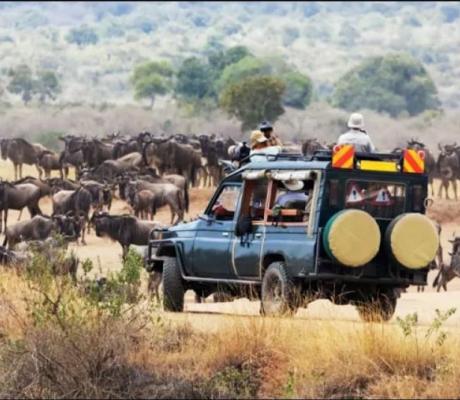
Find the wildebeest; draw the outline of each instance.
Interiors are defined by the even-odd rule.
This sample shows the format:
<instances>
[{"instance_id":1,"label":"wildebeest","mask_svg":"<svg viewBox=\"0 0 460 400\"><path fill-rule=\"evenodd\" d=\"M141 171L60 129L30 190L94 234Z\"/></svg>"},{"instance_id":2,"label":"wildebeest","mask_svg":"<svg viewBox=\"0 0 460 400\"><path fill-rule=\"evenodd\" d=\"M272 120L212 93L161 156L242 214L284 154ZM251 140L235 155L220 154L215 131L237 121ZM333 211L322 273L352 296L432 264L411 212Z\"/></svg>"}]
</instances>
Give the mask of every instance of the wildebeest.
<instances>
[{"instance_id":1,"label":"wildebeest","mask_svg":"<svg viewBox=\"0 0 460 400\"><path fill-rule=\"evenodd\" d=\"M9 159L13 162L14 168L15 180L22 177L22 164L35 165L39 174L41 174L41 170L37 164L38 160L38 156L40 153L40 149L36 146L21 138L15 138L13 139L3 139L0 141L1 155L4 160Z\"/></svg>"},{"instance_id":2,"label":"wildebeest","mask_svg":"<svg viewBox=\"0 0 460 400\"><path fill-rule=\"evenodd\" d=\"M62 166L60 155L57 154L49 150L47 150L38 155L38 166L44 170L45 174L45 178L51 178L51 170L58 170L62 179L63 177L63 164ZM41 172L39 176L41 179Z\"/></svg>"},{"instance_id":3,"label":"wildebeest","mask_svg":"<svg viewBox=\"0 0 460 400\"><path fill-rule=\"evenodd\" d=\"M101 180L107 179L109 180L113 179L118 176L131 171L138 172L140 167L143 165L143 158L141 153L135 152L134 153L130 153L116 160L105 160L102 164L95 168L90 171L90 174L86 175L94 179Z\"/></svg>"},{"instance_id":4,"label":"wildebeest","mask_svg":"<svg viewBox=\"0 0 460 400\"><path fill-rule=\"evenodd\" d=\"M35 185L31 183L26 183L14 185L10 182L2 181L0 183L0 209L3 213L3 219L6 230L9 209L17 210L21 210L25 207L27 207L31 217L42 213L39 207L40 193L40 189ZM0 217L0 233L2 230L2 222Z\"/></svg>"},{"instance_id":5,"label":"wildebeest","mask_svg":"<svg viewBox=\"0 0 460 400\"><path fill-rule=\"evenodd\" d=\"M438 197L442 197L442 190L444 189L446 195L446 199L449 199L449 187L451 183L454 191L455 200L457 200L457 177L460 163L458 154L456 152L456 144L453 145L445 145L444 149L439 145L440 152L437 163L437 166L440 173L441 180L441 184L439 190Z\"/></svg>"},{"instance_id":6,"label":"wildebeest","mask_svg":"<svg viewBox=\"0 0 460 400\"><path fill-rule=\"evenodd\" d=\"M81 237L82 244L86 244L85 237L85 231L87 226L89 230L89 214L92 200L90 192L82 187L81 187L76 190L61 190L52 196L53 210L53 215L63 214L66 215L70 212L79 217L83 217L82 230L82 239Z\"/></svg>"},{"instance_id":7,"label":"wildebeest","mask_svg":"<svg viewBox=\"0 0 460 400\"><path fill-rule=\"evenodd\" d=\"M81 226L79 218L72 215L56 215L52 217L37 215L30 220L18 222L16 224L6 228L3 246L8 245L9 249L14 248L15 245L21 241L40 240L44 240L54 233L56 234L60 234L67 240L76 240L80 234Z\"/></svg>"},{"instance_id":8,"label":"wildebeest","mask_svg":"<svg viewBox=\"0 0 460 400\"><path fill-rule=\"evenodd\" d=\"M143 180L153 183L171 183L178 187L179 189L183 191L183 196L186 213L189 211L189 185L186 178L184 176L177 174L166 174L161 177L157 174L156 170L150 167L141 170L145 173L142 175L132 176L132 179Z\"/></svg>"},{"instance_id":9,"label":"wildebeest","mask_svg":"<svg viewBox=\"0 0 460 400\"><path fill-rule=\"evenodd\" d=\"M142 136L138 135L137 137L133 137L121 138L117 136L113 140L112 159L117 159L121 157L130 153L137 152L142 153Z\"/></svg>"},{"instance_id":10,"label":"wildebeest","mask_svg":"<svg viewBox=\"0 0 460 400\"><path fill-rule=\"evenodd\" d=\"M55 178L49 178L47 181L48 185L51 187L51 191L54 193L60 190L77 190L80 186L81 185L77 182L69 179Z\"/></svg>"},{"instance_id":11,"label":"wildebeest","mask_svg":"<svg viewBox=\"0 0 460 400\"><path fill-rule=\"evenodd\" d=\"M65 146L63 150L60 155L59 160L63 168L65 178L67 178L69 172L68 167L70 165L74 166L77 179L79 178L81 169L84 161L83 156L83 152L81 149L81 145L78 137L71 135L68 135L58 138L63 141Z\"/></svg>"},{"instance_id":12,"label":"wildebeest","mask_svg":"<svg viewBox=\"0 0 460 400\"><path fill-rule=\"evenodd\" d=\"M196 186L197 176L202 167L201 154L190 145L186 145L178 143L171 139L157 139L152 137L149 142L144 138L143 158L145 165L150 165L151 159L162 175L167 172L174 172L184 176L193 186Z\"/></svg>"},{"instance_id":13,"label":"wildebeest","mask_svg":"<svg viewBox=\"0 0 460 400\"><path fill-rule=\"evenodd\" d=\"M92 217L91 222L95 227L96 235L100 237L106 236L117 242L122 246L124 260L129 250L129 245L148 245L149 235L152 229L160 229L164 228L164 225L156 221L143 221L131 215L110 215L107 213L99 213L95 212Z\"/></svg>"},{"instance_id":14,"label":"wildebeest","mask_svg":"<svg viewBox=\"0 0 460 400\"><path fill-rule=\"evenodd\" d=\"M303 155L309 157L313 156L316 151L325 150L329 150L329 148L325 145L321 143L315 138L311 138L304 141L301 147L301 151Z\"/></svg>"},{"instance_id":15,"label":"wildebeest","mask_svg":"<svg viewBox=\"0 0 460 400\"><path fill-rule=\"evenodd\" d=\"M128 199L130 204L133 209L135 216L142 219L149 219L153 220L156 213L156 203L155 194L148 190L140 190L142 191L135 192L132 197Z\"/></svg>"},{"instance_id":16,"label":"wildebeest","mask_svg":"<svg viewBox=\"0 0 460 400\"><path fill-rule=\"evenodd\" d=\"M105 204L110 211L112 200L112 186L105 183L101 183L94 180L80 180L80 185L90 192L92 199L92 203L93 209L101 212Z\"/></svg>"},{"instance_id":17,"label":"wildebeest","mask_svg":"<svg viewBox=\"0 0 460 400\"><path fill-rule=\"evenodd\" d=\"M27 183L33 184L39 188L40 190L40 198L46 197L51 195L51 185L46 181L35 177L29 176L27 176L19 180L12 182L13 185L15 185Z\"/></svg>"},{"instance_id":18,"label":"wildebeest","mask_svg":"<svg viewBox=\"0 0 460 400\"><path fill-rule=\"evenodd\" d=\"M132 198L135 192L143 190L150 190L155 196L156 208L166 205L170 206L171 215L171 224L176 224L183 220L186 207L182 190L172 183L154 183L138 180L136 181L129 181L126 185L125 189L126 193L125 194L126 198ZM173 221L177 215L177 221Z\"/></svg>"},{"instance_id":19,"label":"wildebeest","mask_svg":"<svg viewBox=\"0 0 460 400\"><path fill-rule=\"evenodd\" d=\"M457 238L457 250L450 253L451 257L450 264L442 264L436 277L433 282L433 288L434 286L439 293L441 286L447 292L447 283L456 278L460 278L460 252L458 247L460 244L460 238Z\"/></svg>"}]
</instances>

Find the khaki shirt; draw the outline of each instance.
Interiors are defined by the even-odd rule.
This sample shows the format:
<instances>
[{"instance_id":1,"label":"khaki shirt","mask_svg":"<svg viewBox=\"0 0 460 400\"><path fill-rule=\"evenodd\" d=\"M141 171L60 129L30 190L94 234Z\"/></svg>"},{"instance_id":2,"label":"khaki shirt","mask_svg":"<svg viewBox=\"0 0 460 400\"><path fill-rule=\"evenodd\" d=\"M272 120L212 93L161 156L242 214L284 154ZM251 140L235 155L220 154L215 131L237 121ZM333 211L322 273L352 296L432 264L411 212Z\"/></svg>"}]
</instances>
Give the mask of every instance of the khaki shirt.
<instances>
[{"instance_id":1,"label":"khaki shirt","mask_svg":"<svg viewBox=\"0 0 460 400\"><path fill-rule=\"evenodd\" d=\"M282 146L282 143L280 139L272 133L269 140L268 141L270 146Z\"/></svg>"},{"instance_id":2,"label":"khaki shirt","mask_svg":"<svg viewBox=\"0 0 460 400\"><path fill-rule=\"evenodd\" d=\"M349 144L355 146L355 151L360 152L375 152L375 147L372 142L369 136L365 133L355 129L350 129L349 131L341 135L338 139L337 144Z\"/></svg>"}]
</instances>

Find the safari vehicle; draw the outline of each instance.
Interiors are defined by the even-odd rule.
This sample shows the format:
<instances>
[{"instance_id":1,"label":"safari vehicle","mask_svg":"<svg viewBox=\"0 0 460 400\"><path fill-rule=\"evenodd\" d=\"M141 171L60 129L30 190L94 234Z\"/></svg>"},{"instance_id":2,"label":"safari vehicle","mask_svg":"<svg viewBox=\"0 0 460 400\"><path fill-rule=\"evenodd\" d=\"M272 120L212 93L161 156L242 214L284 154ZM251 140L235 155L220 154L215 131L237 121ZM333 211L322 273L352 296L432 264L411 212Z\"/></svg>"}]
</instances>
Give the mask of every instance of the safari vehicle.
<instances>
[{"instance_id":1,"label":"safari vehicle","mask_svg":"<svg viewBox=\"0 0 460 400\"><path fill-rule=\"evenodd\" d=\"M267 315L292 313L313 299L326 298L337 304L354 304L363 319L388 320L393 315L400 290L411 285L426 285L429 264L435 257L439 244L438 232L433 222L424 215L427 204L427 177L424 173L423 152L405 150L401 155L355 153L353 146L336 146L332 152L318 152L309 158L298 155L267 156L266 161L251 162L234 171L223 179L203 214L196 220L159 231L152 231L148 249L149 269L163 272L164 309L178 312L183 310L185 290L191 289L203 297L219 291L231 296L254 295L261 299L261 313ZM302 182L303 200L278 205L280 196L286 193L286 182Z\"/></svg>"}]
</instances>

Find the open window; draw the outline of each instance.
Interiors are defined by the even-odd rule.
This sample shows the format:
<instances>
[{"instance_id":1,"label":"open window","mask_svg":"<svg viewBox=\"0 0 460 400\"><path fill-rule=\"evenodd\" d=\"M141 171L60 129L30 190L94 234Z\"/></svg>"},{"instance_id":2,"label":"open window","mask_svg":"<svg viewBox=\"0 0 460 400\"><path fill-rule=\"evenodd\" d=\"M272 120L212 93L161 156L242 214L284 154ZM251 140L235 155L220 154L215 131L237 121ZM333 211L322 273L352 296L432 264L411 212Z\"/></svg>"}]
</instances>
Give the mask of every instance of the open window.
<instances>
[{"instance_id":1,"label":"open window","mask_svg":"<svg viewBox=\"0 0 460 400\"><path fill-rule=\"evenodd\" d=\"M305 224L308 222L311 209L312 199L313 195L314 181L310 179L306 180L288 181L273 180L271 188L271 194L268 206L267 215L267 221L270 223L290 223Z\"/></svg>"},{"instance_id":2,"label":"open window","mask_svg":"<svg viewBox=\"0 0 460 400\"><path fill-rule=\"evenodd\" d=\"M254 222L264 222L264 214L269 181L266 177L261 177L257 179L246 180L241 209L240 218L250 218Z\"/></svg>"},{"instance_id":3,"label":"open window","mask_svg":"<svg viewBox=\"0 0 460 400\"><path fill-rule=\"evenodd\" d=\"M289 223L306 225L309 220L313 198L314 189L317 176L314 171L272 171L271 176L272 180L270 188L270 194L267 205L267 222L273 224L289 224Z\"/></svg>"},{"instance_id":4,"label":"open window","mask_svg":"<svg viewBox=\"0 0 460 400\"><path fill-rule=\"evenodd\" d=\"M208 214L213 217L217 220L225 221L229 221L233 220L241 187L240 185L225 185L222 189L215 200L213 204L210 206Z\"/></svg>"}]
</instances>

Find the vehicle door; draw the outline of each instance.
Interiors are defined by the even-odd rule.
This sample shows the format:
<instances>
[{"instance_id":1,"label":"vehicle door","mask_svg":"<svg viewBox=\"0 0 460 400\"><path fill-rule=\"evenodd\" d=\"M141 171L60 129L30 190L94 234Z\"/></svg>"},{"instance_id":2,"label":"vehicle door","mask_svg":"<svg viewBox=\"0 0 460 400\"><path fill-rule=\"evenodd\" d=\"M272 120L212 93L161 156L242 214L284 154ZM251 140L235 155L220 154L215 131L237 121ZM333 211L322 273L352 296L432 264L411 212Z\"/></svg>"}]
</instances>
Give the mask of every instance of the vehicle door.
<instances>
[{"instance_id":1,"label":"vehicle door","mask_svg":"<svg viewBox=\"0 0 460 400\"><path fill-rule=\"evenodd\" d=\"M267 200L267 210L265 238L261 254L281 255L287 264L288 271L295 275L302 271L306 273L314 271L316 260L316 234L315 230L317 215L316 205L318 200L320 182L318 178L318 173L311 171L281 171L272 173L272 180L269 186L269 194ZM287 187L286 182L291 183ZM297 186L294 190L291 186Z\"/></svg>"},{"instance_id":2,"label":"vehicle door","mask_svg":"<svg viewBox=\"0 0 460 400\"><path fill-rule=\"evenodd\" d=\"M237 218L238 223L243 220L250 220L252 225L252 232L235 238L233 241L232 256L234 266L239 278L253 278L259 276L260 262L260 255L265 233L264 219L268 184L268 179L264 176L257 179L249 179L245 180L243 193L239 214Z\"/></svg>"},{"instance_id":3,"label":"vehicle door","mask_svg":"<svg viewBox=\"0 0 460 400\"><path fill-rule=\"evenodd\" d=\"M201 216L198 223L192 251L192 271L195 276L211 278L230 278L235 277L235 275L231 261L230 248L234 235L234 228L235 224L234 219L241 191L241 182L223 184L211 201L203 216Z\"/></svg>"}]
</instances>

